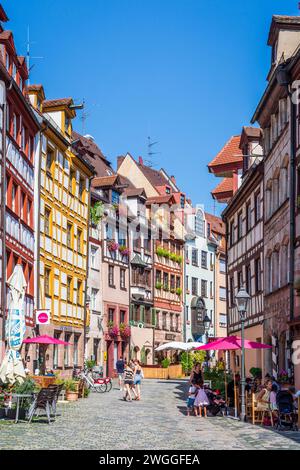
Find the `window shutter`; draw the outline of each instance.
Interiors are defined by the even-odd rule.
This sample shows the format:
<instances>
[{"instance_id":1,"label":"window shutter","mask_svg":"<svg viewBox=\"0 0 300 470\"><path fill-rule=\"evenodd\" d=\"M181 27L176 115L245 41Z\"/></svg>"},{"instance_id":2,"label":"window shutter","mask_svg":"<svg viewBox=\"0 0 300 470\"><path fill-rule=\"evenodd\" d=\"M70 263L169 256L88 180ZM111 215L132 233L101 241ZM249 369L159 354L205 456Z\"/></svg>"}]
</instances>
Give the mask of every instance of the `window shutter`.
<instances>
[{"instance_id":1,"label":"window shutter","mask_svg":"<svg viewBox=\"0 0 300 470\"><path fill-rule=\"evenodd\" d=\"M134 312L135 306L134 304L130 304L130 322L134 321Z\"/></svg>"}]
</instances>

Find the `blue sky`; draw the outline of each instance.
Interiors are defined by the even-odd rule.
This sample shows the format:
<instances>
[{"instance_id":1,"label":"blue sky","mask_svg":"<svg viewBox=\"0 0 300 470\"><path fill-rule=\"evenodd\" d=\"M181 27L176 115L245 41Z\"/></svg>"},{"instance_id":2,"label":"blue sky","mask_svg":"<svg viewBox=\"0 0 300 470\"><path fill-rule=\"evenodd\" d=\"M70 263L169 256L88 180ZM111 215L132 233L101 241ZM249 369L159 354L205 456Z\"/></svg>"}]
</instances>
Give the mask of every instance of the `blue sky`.
<instances>
[{"instance_id":1,"label":"blue sky","mask_svg":"<svg viewBox=\"0 0 300 470\"><path fill-rule=\"evenodd\" d=\"M299 14L297 0L208 0L46 0L10 1L6 0L2 3L11 21L5 27L13 30L18 53L26 54L27 25L31 26L31 56L44 56L42 60L32 59L31 83L43 83L48 99L71 96L78 102L85 99L88 116L86 120L85 132L93 135L106 156L115 164L116 156L128 151L135 157L141 155L147 160L147 136L160 143L155 148L158 154L151 157L155 168L164 167L170 174L174 174L180 187L191 197L194 203L204 203L207 211L213 212L215 206L209 193L219 181L207 172L207 165L231 135L238 134L244 124L248 124L263 90L270 63L270 51L266 44L272 14ZM77 131L82 132L82 122L79 118L76 123ZM217 204L216 213L221 211Z\"/></svg>"}]
</instances>

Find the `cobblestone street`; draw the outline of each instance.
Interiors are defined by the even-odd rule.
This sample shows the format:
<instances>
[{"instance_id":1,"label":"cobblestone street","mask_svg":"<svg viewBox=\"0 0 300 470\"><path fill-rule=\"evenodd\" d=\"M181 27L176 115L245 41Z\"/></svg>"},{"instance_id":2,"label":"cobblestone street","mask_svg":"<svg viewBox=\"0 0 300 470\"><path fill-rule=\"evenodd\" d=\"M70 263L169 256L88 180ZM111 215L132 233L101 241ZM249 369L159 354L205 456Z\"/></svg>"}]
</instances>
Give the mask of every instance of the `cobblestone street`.
<instances>
[{"instance_id":1,"label":"cobblestone street","mask_svg":"<svg viewBox=\"0 0 300 470\"><path fill-rule=\"evenodd\" d=\"M92 449L96 450L115 449L251 449L289 449L300 450L300 436L295 433L286 432L282 434L266 429L219 417L206 419L185 416L184 391L187 385L179 381L144 381L142 401L138 402L123 402L120 391L114 387L110 393L102 394L91 394L89 398L73 403L59 405L57 421L49 426L43 418L39 418L30 425L25 422L14 423L0 421L0 449Z\"/></svg>"}]
</instances>

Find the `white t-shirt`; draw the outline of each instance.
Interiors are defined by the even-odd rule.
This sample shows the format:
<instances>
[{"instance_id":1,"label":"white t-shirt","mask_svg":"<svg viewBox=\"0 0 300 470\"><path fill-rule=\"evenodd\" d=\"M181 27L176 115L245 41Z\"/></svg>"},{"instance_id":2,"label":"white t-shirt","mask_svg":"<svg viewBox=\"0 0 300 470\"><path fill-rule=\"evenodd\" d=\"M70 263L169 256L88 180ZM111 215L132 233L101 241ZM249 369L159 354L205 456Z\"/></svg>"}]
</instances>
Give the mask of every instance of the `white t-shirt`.
<instances>
[{"instance_id":1,"label":"white t-shirt","mask_svg":"<svg viewBox=\"0 0 300 470\"><path fill-rule=\"evenodd\" d=\"M189 388L189 397L191 398L195 398L196 390L197 390L196 387L192 386Z\"/></svg>"}]
</instances>

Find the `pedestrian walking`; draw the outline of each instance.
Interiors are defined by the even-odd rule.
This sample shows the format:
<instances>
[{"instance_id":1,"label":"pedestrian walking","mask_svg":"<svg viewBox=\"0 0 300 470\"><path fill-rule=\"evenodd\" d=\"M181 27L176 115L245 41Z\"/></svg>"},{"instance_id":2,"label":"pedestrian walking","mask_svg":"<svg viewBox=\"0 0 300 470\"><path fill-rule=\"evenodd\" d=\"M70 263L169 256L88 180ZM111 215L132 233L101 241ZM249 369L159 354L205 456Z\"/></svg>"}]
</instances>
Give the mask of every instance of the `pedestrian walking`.
<instances>
[{"instance_id":1,"label":"pedestrian walking","mask_svg":"<svg viewBox=\"0 0 300 470\"><path fill-rule=\"evenodd\" d=\"M209 400L206 393L204 389L204 385L203 381L198 381L196 384L197 389L198 387L198 392L197 392L194 404L195 415L197 416L199 411L199 416L202 417L202 409L204 412L204 416L206 419L207 415L207 406L209 406Z\"/></svg>"},{"instance_id":2,"label":"pedestrian walking","mask_svg":"<svg viewBox=\"0 0 300 470\"><path fill-rule=\"evenodd\" d=\"M135 361L135 367L134 384L137 395L136 401L141 399L141 384L143 377L144 379L143 369L142 369L140 361L136 360Z\"/></svg>"},{"instance_id":3,"label":"pedestrian walking","mask_svg":"<svg viewBox=\"0 0 300 470\"><path fill-rule=\"evenodd\" d=\"M126 400L127 402L127 397L129 397L129 401L132 401L131 391L132 391L135 397L136 398L137 398L137 394L134 388L133 389L134 381L134 370L128 363L125 365L124 374L124 391L125 393L123 398L125 402Z\"/></svg>"},{"instance_id":4,"label":"pedestrian walking","mask_svg":"<svg viewBox=\"0 0 300 470\"><path fill-rule=\"evenodd\" d=\"M116 362L116 368L118 376L119 386L120 390L124 389L123 388L124 382L123 378L124 374L125 362L122 356Z\"/></svg>"}]
</instances>

